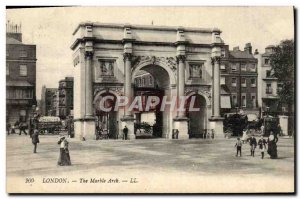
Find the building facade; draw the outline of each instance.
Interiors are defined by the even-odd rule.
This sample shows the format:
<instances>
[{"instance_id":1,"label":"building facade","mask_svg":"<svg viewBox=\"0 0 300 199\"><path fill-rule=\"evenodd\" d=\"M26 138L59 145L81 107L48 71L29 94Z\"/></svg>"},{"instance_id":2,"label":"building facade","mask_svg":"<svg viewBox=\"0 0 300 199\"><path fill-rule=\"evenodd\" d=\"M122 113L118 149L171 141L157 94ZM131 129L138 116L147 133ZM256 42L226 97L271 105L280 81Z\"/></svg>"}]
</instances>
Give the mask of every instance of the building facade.
<instances>
[{"instance_id":1,"label":"building facade","mask_svg":"<svg viewBox=\"0 0 300 199\"><path fill-rule=\"evenodd\" d=\"M276 78L272 76L273 74L272 68L270 64L270 56L273 52L275 46L271 45L270 45L265 48L265 52L261 54L257 52L255 56L258 60L258 100L259 98L258 103L259 107L261 107L263 112L268 112L276 115L282 112L283 111L284 112L279 105L279 98L277 92L281 89L281 85Z\"/></svg>"},{"instance_id":2,"label":"building facade","mask_svg":"<svg viewBox=\"0 0 300 199\"><path fill-rule=\"evenodd\" d=\"M59 117L62 119L66 119L66 117L70 115L70 114L73 109L73 86L74 78L72 77L65 77L65 79L60 80L59 83L58 91L59 93Z\"/></svg>"},{"instance_id":3,"label":"building facade","mask_svg":"<svg viewBox=\"0 0 300 199\"><path fill-rule=\"evenodd\" d=\"M23 44L22 39L21 26L8 23L6 28L6 96L6 117L8 123L13 124L18 121L28 122L29 118L35 109L36 105L36 91L35 93L36 85L36 45Z\"/></svg>"},{"instance_id":4,"label":"building facade","mask_svg":"<svg viewBox=\"0 0 300 199\"><path fill-rule=\"evenodd\" d=\"M238 109L242 109L247 113L258 113L258 87L257 76L258 78L257 67L258 61L254 56L252 52L252 48L251 43L247 43L244 48L244 51L240 50L239 47L234 47L232 51L226 46L224 47L222 55L221 72L221 81L228 91L230 93L231 99L230 98L231 109L227 109L227 111L234 112Z\"/></svg>"},{"instance_id":5,"label":"building facade","mask_svg":"<svg viewBox=\"0 0 300 199\"><path fill-rule=\"evenodd\" d=\"M55 95L58 90L57 88L46 88L45 84L42 88L41 105L41 115L46 116L55 116L56 114L56 110L54 114L53 112L54 108L53 109L54 103L53 96Z\"/></svg>"},{"instance_id":6,"label":"building facade","mask_svg":"<svg viewBox=\"0 0 300 199\"><path fill-rule=\"evenodd\" d=\"M95 119L96 115L105 116L108 128L117 129L120 138L125 125L128 129L128 139L135 139L134 130L135 120L134 111L130 111L126 105L122 110L103 113L99 109L99 104L102 98L108 95L113 98L106 103L114 105L117 96L125 96L132 100L137 95L135 91L134 80L139 71L146 71L156 78L157 89L169 98L183 96L189 97L196 96L196 104L200 107L200 111L191 112L178 110L162 111L158 119L162 130L162 138L172 139L172 129L179 129L179 139L189 138L191 134L208 129L214 129L216 134L222 134L223 130L222 119L220 115L220 66L221 48L225 45L220 36L221 31L215 28L211 29L155 26L92 23L88 22L79 24L73 34L74 39L71 48L73 52L73 61L75 69L74 84L74 115L75 137L82 139L94 139L96 124Z\"/></svg>"},{"instance_id":7,"label":"building facade","mask_svg":"<svg viewBox=\"0 0 300 199\"><path fill-rule=\"evenodd\" d=\"M58 89L56 89L53 94L52 97L52 105L50 110L48 111L52 114L49 115L59 117L59 93Z\"/></svg>"}]
</instances>

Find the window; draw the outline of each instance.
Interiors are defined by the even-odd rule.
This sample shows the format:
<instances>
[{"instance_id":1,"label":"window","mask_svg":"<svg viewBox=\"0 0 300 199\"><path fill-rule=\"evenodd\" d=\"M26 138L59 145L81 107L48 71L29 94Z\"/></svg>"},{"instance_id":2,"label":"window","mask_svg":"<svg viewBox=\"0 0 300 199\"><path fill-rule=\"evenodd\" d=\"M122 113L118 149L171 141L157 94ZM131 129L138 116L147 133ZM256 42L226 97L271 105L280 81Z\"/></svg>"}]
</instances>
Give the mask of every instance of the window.
<instances>
[{"instance_id":1,"label":"window","mask_svg":"<svg viewBox=\"0 0 300 199\"><path fill-rule=\"evenodd\" d=\"M221 77L220 81L220 85L225 85L225 77Z\"/></svg>"},{"instance_id":2,"label":"window","mask_svg":"<svg viewBox=\"0 0 300 199\"><path fill-rule=\"evenodd\" d=\"M271 70L266 70L266 77L271 77Z\"/></svg>"},{"instance_id":3,"label":"window","mask_svg":"<svg viewBox=\"0 0 300 199\"><path fill-rule=\"evenodd\" d=\"M8 76L10 71L9 70L9 65L10 64L6 63L6 75Z\"/></svg>"},{"instance_id":4,"label":"window","mask_svg":"<svg viewBox=\"0 0 300 199\"><path fill-rule=\"evenodd\" d=\"M232 94L232 104L233 108L237 107L238 106L237 101L237 95L236 94Z\"/></svg>"},{"instance_id":5,"label":"window","mask_svg":"<svg viewBox=\"0 0 300 199\"><path fill-rule=\"evenodd\" d=\"M231 70L232 72L236 72L237 70L237 64L232 64L231 66Z\"/></svg>"},{"instance_id":6,"label":"window","mask_svg":"<svg viewBox=\"0 0 300 199\"><path fill-rule=\"evenodd\" d=\"M20 72L19 70L20 76L27 76L27 65L20 65Z\"/></svg>"},{"instance_id":7,"label":"window","mask_svg":"<svg viewBox=\"0 0 300 199\"><path fill-rule=\"evenodd\" d=\"M246 71L246 64L242 63L241 66L241 71Z\"/></svg>"},{"instance_id":8,"label":"window","mask_svg":"<svg viewBox=\"0 0 300 199\"><path fill-rule=\"evenodd\" d=\"M236 78L232 78L232 87L236 87Z\"/></svg>"},{"instance_id":9,"label":"window","mask_svg":"<svg viewBox=\"0 0 300 199\"><path fill-rule=\"evenodd\" d=\"M246 107L246 94L242 94L242 107Z\"/></svg>"},{"instance_id":10,"label":"window","mask_svg":"<svg viewBox=\"0 0 300 199\"><path fill-rule=\"evenodd\" d=\"M7 90L7 99L15 99L15 90Z\"/></svg>"},{"instance_id":11,"label":"window","mask_svg":"<svg viewBox=\"0 0 300 199\"><path fill-rule=\"evenodd\" d=\"M16 93L15 98L18 99L22 99L22 94L23 96L22 91L23 90L15 90Z\"/></svg>"},{"instance_id":12,"label":"window","mask_svg":"<svg viewBox=\"0 0 300 199\"><path fill-rule=\"evenodd\" d=\"M226 52L224 48L222 48L221 51L221 57L225 57L226 56Z\"/></svg>"},{"instance_id":13,"label":"window","mask_svg":"<svg viewBox=\"0 0 300 199\"><path fill-rule=\"evenodd\" d=\"M23 50L21 50L20 53L20 57L27 57L27 51Z\"/></svg>"},{"instance_id":14,"label":"window","mask_svg":"<svg viewBox=\"0 0 300 199\"><path fill-rule=\"evenodd\" d=\"M269 65L269 59L266 58L264 61L265 65Z\"/></svg>"},{"instance_id":15,"label":"window","mask_svg":"<svg viewBox=\"0 0 300 199\"><path fill-rule=\"evenodd\" d=\"M246 87L246 78L241 78L241 85L242 87Z\"/></svg>"},{"instance_id":16,"label":"window","mask_svg":"<svg viewBox=\"0 0 300 199\"><path fill-rule=\"evenodd\" d=\"M9 52L10 51L6 50L6 57L9 57Z\"/></svg>"},{"instance_id":17,"label":"window","mask_svg":"<svg viewBox=\"0 0 300 199\"><path fill-rule=\"evenodd\" d=\"M23 97L26 99L32 99L33 95L32 97L32 91L31 90L27 90L23 93Z\"/></svg>"},{"instance_id":18,"label":"window","mask_svg":"<svg viewBox=\"0 0 300 199\"><path fill-rule=\"evenodd\" d=\"M267 83L266 86L266 94L272 94L272 90L271 83Z\"/></svg>"},{"instance_id":19,"label":"window","mask_svg":"<svg viewBox=\"0 0 300 199\"><path fill-rule=\"evenodd\" d=\"M251 72L255 72L256 70L256 64L250 64L250 70Z\"/></svg>"},{"instance_id":20,"label":"window","mask_svg":"<svg viewBox=\"0 0 300 199\"><path fill-rule=\"evenodd\" d=\"M251 99L252 107L255 108L256 106L256 94L251 94Z\"/></svg>"},{"instance_id":21,"label":"window","mask_svg":"<svg viewBox=\"0 0 300 199\"><path fill-rule=\"evenodd\" d=\"M255 78L251 78L251 87L256 87L256 79Z\"/></svg>"},{"instance_id":22,"label":"window","mask_svg":"<svg viewBox=\"0 0 300 199\"><path fill-rule=\"evenodd\" d=\"M225 69L225 64L221 64L220 67L221 70L225 70L226 68Z\"/></svg>"}]
</instances>

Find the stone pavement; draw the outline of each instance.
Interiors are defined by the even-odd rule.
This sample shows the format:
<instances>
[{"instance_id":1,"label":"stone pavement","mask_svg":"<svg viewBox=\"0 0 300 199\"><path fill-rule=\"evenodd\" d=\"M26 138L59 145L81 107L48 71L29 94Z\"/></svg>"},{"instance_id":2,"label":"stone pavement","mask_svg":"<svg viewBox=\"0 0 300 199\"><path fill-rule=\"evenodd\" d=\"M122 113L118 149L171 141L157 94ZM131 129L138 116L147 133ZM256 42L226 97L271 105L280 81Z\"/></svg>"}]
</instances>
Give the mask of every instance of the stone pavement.
<instances>
[{"instance_id":1,"label":"stone pavement","mask_svg":"<svg viewBox=\"0 0 300 199\"><path fill-rule=\"evenodd\" d=\"M267 152L265 152L265 159L261 160L259 150L256 151L255 157L250 157L250 148L248 144L245 144L242 149L242 157L235 157L236 152L235 145L236 139L204 140L200 139L182 140L149 139L135 140L91 140L83 142L72 139L68 139L70 143L70 151L72 166L66 167L60 167L56 165L59 153L58 136L44 135L40 137L40 144L38 145L37 154L32 154L33 146L29 137L24 135L11 135L7 137L7 177L16 177L66 175L92 175L96 173L109 174L116 175L120 174L145 175L171 175L201 177L224 176L224 178L238 178L242 177L247 181L256 176L272 180L281 178L293 182L294 172L294 139L286 138L279 139L278 146L278 152L279 158L275 160L269 158Z\"/></svg>"}]
</instances>

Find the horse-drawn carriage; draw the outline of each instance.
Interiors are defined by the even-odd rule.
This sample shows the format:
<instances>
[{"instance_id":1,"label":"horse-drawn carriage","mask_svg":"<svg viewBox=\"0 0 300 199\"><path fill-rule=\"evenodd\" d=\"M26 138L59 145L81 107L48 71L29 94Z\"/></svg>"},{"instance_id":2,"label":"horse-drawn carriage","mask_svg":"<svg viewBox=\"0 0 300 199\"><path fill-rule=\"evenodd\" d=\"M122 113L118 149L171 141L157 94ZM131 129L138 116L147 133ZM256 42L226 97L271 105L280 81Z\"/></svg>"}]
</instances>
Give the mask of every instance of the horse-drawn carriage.
<instances>
[{"instance_id":1,"label":"horse-drawn carriage","mask_svg":"<svg viewBox=\"0 0 300 199\"><path fill-rule=\"evenodd\" d=\"M278 125L279 121L278 118L270 116L265 116L261 118L258 118L256 114L248 114L232 113L228 113L224 115L225 118L223 122L223 129L225 133L225 135L230 136L242 136L243 134L243 130L247 131L248 135L253 135L251 134L258 135L269 136L271 131L276 135L277 135L278 131ZM261 128L263 124L264 125L264 129L261 133Z\"/></svg>"}]
</instances>

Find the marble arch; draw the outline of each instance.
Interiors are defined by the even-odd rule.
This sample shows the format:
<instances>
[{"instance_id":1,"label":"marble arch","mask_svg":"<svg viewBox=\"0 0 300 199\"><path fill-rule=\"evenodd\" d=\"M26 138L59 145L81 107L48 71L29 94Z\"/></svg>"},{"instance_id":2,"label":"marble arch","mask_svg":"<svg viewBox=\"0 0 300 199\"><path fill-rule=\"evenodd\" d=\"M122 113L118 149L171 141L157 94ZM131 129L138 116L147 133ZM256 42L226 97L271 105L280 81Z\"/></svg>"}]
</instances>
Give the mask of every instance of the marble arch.
<instances>
[{"instance_id":1,"label":"marble arch","mask_svg":"<svg viewBox=\"0 0 300 199\"><path fill-rule=\"evenodd\" d=\"M152 65L156 65L162 68L168 73L169 79L169 91L168 95L177 97L181 96L192 95L189 88L204 97L207 104L207 122L206 126L211 126L218 134L222 135L223 130L222 119L220 116L220 75L221 49L226 46L220 36L222 32L216 28L192 28L165 26L155 26L120 24L112 24L85 22L79 24L73 33L73 44L70 46L73 51L74 75L74 119L75 137L85 140L94 139L95 135L95 126L94 103L95 98L108 90L116 95L121 93L128 98L132 98L134 94L133 89L134 77L137 71ZM169 120L165 130L165 138L171 139L171 129L179 129L179 139L188 139L188 119L184 111L177 111L169 115ZM125 108L124 112L119 111L117 116L120 123L128 127L128 131L129 139L135 139L134 130L135 118L132 112ZM199 76L196 76L200 73L205 75L205 79ZM121 124L117 129L123 130ZM193 68L193 74L190 73L190 68ZM195 81L195 78L200 80Z\"/></svg>"}]
</instances>

